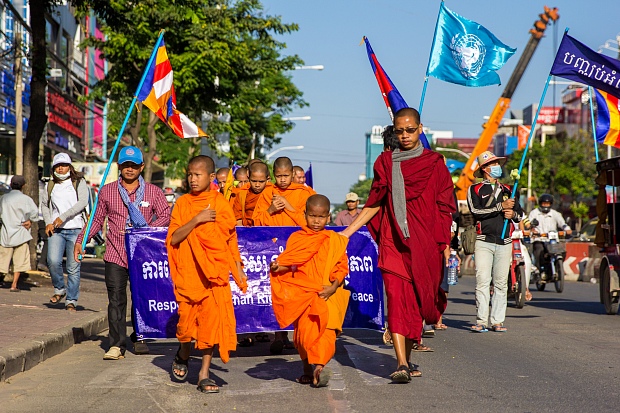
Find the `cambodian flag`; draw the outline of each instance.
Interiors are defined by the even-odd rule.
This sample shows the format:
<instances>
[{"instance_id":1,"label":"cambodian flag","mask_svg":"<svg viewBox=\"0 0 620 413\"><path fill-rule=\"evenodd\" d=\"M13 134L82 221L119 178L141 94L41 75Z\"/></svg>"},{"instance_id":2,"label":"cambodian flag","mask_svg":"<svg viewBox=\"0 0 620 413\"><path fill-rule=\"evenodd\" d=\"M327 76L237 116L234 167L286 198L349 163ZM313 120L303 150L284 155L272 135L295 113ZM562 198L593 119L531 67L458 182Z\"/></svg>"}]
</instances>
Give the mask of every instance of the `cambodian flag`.
<instances>
[{"instance_id":1,"label":"cambodian flag","mask_svg":"<svg viewBox=\"0 0 620 413\"><path fill-rule=\"evenodd\" d=\"M393 121L395 113L401 109L409 107L384 70L378 61L367 37L364 37L364 41L366 45L367 52L371 66L376 78L381 92L389 113L390 119ZM420 135L420 140L425 148L430 149L430 145L423 131Z\"/></svg>"},{"instance_id":2,"label":"cambodian flag","mask_svg":"<svg viewBox=\"0 0 620 413\"><path fill-rule=\"evenodd\" d=\"M170 127L175 134L182 138L207 137L207 134L201 130L198 126L182 113L176 109L176 97L173 84L173 71L167 53L163 38L156 53L155 60L146 74L143 85L136 98L152 111L165 123Z\"/></svg>"},{"instance_id":3,"label":"cambodian flag","mask_svg":"<svg viewBox=\"0 0 620 413\"><path fill-rule=\"evenodd\" d=\"M594 89L597 103L597 110L598 114L596 128L596 132L597 142L616 147L620 147L620 114L619 99L613 95L604 91Z\"/></svg>"}]
</instances>

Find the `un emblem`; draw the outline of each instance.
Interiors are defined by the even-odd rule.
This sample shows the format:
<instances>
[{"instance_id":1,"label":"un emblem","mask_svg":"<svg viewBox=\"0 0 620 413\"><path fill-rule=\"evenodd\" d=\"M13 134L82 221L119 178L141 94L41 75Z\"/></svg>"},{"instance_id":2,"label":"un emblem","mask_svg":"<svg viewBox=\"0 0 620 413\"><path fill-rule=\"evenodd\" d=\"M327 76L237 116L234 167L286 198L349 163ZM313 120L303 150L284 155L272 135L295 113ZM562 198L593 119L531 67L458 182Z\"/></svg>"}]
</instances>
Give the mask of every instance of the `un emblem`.
<instances>
[{"instance_id":1,"label":"un emblem","mask_svg":"<svg viewBox=\"0 0 620 413\"><path fill-rule=\"evenodd\" d=\"M484 44L480 39L480 38L472 34L467 34L463 35L459 33L452 38L450 47L454 61L463 76L468 79L475 79L479 73L482 67L486 53L486 49Z\"/></svg>"}]
</instances>

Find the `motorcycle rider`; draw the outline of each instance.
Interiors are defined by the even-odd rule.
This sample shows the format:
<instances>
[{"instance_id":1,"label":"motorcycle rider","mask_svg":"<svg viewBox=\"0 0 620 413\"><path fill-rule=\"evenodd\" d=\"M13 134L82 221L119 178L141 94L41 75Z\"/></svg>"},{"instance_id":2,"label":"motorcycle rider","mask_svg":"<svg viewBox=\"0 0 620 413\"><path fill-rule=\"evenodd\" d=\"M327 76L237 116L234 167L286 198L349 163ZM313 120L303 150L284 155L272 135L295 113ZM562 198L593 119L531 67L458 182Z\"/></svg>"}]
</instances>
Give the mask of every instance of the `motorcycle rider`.
<instances>
[{"instance_id":1,"label":"motorcycle rider","mask_svg":"<svg viewBox=\"0 0 620 413\"><path fill-rule=\"evenodd\" d=\"M560 230L564 230L569 235L572 233L571 229L566 223L561 214L557 211L551 208L554 200L552 195L544 193L538 198L538 207L530 212L529 217L530 222L534 223L535 219L539 223L531 230L535 234L546 234ZM547 276L546 271L541 268L544 262L545 244L536 240L533 244L533 253L535 264L541 272L541 279L546 280Z\"/></svg>"}]
</instances>

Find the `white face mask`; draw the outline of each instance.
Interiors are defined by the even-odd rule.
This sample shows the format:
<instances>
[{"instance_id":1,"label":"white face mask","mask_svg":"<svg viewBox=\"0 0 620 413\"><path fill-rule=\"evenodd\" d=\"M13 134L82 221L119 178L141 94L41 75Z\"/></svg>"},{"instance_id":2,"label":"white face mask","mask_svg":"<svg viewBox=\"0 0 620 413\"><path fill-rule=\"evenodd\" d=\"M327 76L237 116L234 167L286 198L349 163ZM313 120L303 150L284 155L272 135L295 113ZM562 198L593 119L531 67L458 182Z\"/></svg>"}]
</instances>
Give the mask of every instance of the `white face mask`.
<instances>
[{"instance_id":1,"label":"white face mask","mask_svg":"<svg viewBox=\"0 0 620 413\"><path fill-rule=\"evenodd\" d=\"M54 172L54 175L58 178L62 180L65 180L70 177L70 171L64 174L59 174L56 172Z\"/></svg>"}]
</instances>

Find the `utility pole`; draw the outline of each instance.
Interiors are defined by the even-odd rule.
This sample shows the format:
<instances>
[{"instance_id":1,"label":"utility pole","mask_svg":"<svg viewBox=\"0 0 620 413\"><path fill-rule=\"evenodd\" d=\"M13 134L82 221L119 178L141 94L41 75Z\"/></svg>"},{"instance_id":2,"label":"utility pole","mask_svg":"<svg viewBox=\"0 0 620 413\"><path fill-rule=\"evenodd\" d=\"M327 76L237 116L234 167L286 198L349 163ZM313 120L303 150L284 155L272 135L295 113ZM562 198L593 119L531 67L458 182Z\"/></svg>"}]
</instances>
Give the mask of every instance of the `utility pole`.
<instances>
[{"instance_id":1,"label":"utility pole","mask_svg":"<svg viewBox=\"0 0 620 413\"><path fill-rule=\"evenodd\" d=\"M22 95L22 80L21 57L21 33L20 26L16 24L15 39L15 113L16 125L15 129L16 149L16 175L23 175L23 136Z\"/></svg>"}]
</instances>

